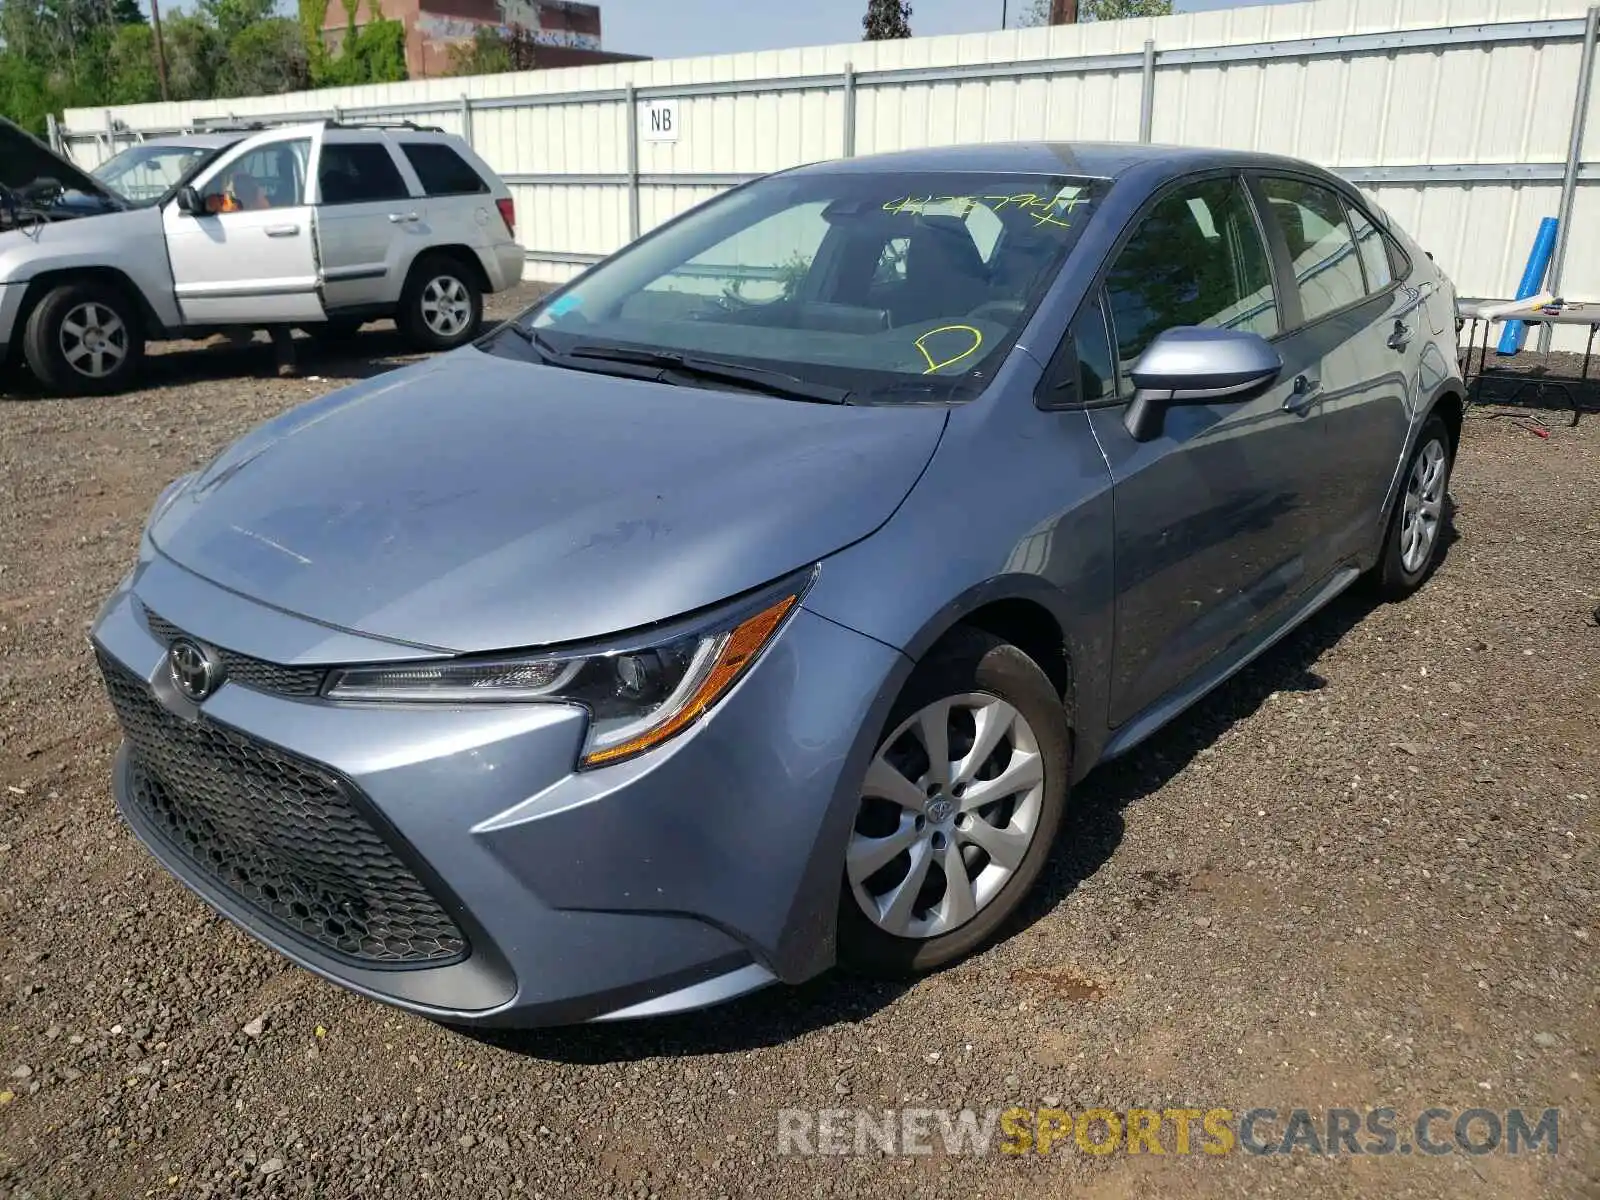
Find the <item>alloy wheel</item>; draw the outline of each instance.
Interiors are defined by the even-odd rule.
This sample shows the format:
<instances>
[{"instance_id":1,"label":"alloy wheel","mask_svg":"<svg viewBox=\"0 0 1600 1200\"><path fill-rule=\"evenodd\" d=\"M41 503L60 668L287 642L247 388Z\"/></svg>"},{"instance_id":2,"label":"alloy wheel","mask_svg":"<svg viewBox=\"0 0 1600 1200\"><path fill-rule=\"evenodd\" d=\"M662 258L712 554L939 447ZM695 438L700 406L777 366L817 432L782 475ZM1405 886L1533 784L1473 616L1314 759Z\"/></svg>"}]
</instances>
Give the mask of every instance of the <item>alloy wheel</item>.
<instances>
[{"instance_id":1,"label":"alloy wheel","mask_svg":"<svg viewBox=\"0 0 1600 1200\"><path fill-rule=\"evenodd\" d=\"M996 897L1023 862L1038 829L1044 792L1044 763L1034 731L1014 706L988 693L971 693L943 698L913 713L884 740L870 764L846 856L846 877L860 909L880 929L899 938L924 939L948 934L967 924Z\"/></svg>"},{"instance_id":2,"label":"alloy wheel","mask_svg":"<svg viewBox=\"0 0 1600 1200\"><path fill-rule=\"evenodd\" d=\"M1400 535L1400 552L1402 565L1407 572L1415 574L1428 562L1434 550L1443 514L1447 457L1443 444L1436 438L1426 444L1415 460L1407 481Z\"/></svg>"},{"instance_id":3,"label":"alloy wheel","mask_svg":"<svg viewBox=\"0 0 1600 1200\"><path fill-rule=\"evenodd\" d=\"M87 300L69 310L60 325L58 339L63 358L74 371L89 378L101 379L113 373L127 357L129 350L129 333L125 323L110 306Z\"/></svg>"},{"instance_id":4,"label":"alloy wheel","mask_svg":"<svg viewBox=\"0 0 1600 1200\"><path fill-rule=\"evenodd\" d=\"M467 287L459 278L447 275L431 278L421 291L420 307L423 320L431 332L442 338L453 338L465 330L472 318L472 303Z\"/></svg>"}]
</instances>

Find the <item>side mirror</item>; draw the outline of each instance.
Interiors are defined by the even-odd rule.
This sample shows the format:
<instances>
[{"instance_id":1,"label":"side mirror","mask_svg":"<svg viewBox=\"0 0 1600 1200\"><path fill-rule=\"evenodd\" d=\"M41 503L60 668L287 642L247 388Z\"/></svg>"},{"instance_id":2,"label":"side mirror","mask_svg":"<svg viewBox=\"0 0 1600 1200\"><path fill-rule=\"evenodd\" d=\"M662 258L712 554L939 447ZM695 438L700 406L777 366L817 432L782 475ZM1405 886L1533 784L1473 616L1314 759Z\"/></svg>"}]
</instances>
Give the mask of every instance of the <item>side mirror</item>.
<instances>
[{"instance_id":1,"label":"side mirror","mask_svg":"<svg viewBox=\"0 0 1600 1200\"><path fill-rule=\"evenodd\" d=\"M179 189L176 195L176 203L179 210L184 213L193 216L203 215L204 207L198 192L192 185L185 185Z\"/></svg>"},{"instance_id":2,"label":"side mirror","mask_svg":"<svg viewBox=\"0 0 1600 1200\"><path fill-rule=\"evenodd\" d=\"M1260 335L1250 332L1216 328L1178 327L1161 332L1132 367L1130 374L1135 391L1124 417L1125 426L1136 441L1147 441L1161 433L1165 408L1175 405L1202 404L1245 399L1275 381L1284 367L1276 350Z\"/></svg>"}]
</instances>

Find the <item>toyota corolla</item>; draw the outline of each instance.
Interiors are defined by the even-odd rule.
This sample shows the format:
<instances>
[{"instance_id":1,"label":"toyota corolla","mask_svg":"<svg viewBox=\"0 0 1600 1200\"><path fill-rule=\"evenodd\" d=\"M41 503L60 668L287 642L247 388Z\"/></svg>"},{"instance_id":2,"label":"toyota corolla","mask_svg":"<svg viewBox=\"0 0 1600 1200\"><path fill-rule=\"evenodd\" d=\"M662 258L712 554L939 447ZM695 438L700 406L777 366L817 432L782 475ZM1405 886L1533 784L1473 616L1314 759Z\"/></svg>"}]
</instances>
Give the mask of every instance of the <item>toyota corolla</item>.
<instances>
[{"instance_id":1,"label":"toyota corolla","mask_svg":"<svg viewBox=\"0 0 1600 1200\"><path fill-rule=\"evenodd\" d=\"M1462 413L1451 284L1407 234L1341 178L1285 157L1141 146L1024 144L934 150L802 167L744 185L656 230L467 348L325 396L259 428L159 496L131 571L99 615L92 641L124 734L113 786L125 820L170 870L211 905L303 966L366 995L450 1022L491 1025L562 1023L685 1011L830 968L917 973L952 962L999 934L1039 875L1076 782L1097 763L1129 750L1359 579L1395 599L1421 585L1437 557Z\"/></svg>"}]
</instances>

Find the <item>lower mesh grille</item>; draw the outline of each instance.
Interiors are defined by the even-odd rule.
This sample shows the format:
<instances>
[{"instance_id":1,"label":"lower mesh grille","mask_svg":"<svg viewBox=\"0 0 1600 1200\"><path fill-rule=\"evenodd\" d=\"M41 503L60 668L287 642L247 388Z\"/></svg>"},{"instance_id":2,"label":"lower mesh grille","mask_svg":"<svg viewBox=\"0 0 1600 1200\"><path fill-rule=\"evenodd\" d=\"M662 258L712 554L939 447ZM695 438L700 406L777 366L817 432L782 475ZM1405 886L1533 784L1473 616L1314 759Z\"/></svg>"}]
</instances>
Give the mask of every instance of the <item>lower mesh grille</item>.
<instances>
[{"instance_id":1,"label":"lower mesh grille","mask_svg":"<svg viewBox=\"0 0 1600 1200\"><path fill-rule=\"evenodd\" d=\"M386 966L439 966L465 957L468 945L456 924L352 802L346 783L241 733L205 721L185 722L159 705L141 680L101 654L100 667L130 749L129 802L195 867L283 928L345 958Z\"/></svg>"}]
</instances>

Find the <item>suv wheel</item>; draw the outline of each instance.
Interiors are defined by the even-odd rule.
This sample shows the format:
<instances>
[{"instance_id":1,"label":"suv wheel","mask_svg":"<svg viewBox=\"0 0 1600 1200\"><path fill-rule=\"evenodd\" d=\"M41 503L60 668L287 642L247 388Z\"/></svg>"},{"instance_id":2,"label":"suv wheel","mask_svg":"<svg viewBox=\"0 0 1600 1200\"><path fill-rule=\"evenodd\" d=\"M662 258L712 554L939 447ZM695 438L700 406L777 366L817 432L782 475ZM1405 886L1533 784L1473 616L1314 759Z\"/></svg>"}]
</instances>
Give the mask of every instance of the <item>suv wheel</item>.
<instances>
[{"instance_id":1,"label":"suv wheel","mask_svg":"<svg viewBox=\"0 0 1600 1200\"><path fill-rule=\"evenodd\" d=\"M449 350L466 343L476 335L482 316L482 292L475 273L456 258L444 255L429 255L413 266L401 303L398 322L407 340L420 349L431 351Z\"/></svg>"},{"instance_id":2,"label":"suv wheel","mask_svg":"<svg viewBox=\"0 0 1600 1200\"><path fill-rule=\"evenodd\" d=\"M62 395L90 395L116 392L127 386L137 371L145 349L136 305L120 290L91 280L64 284L52 289L32 311L24 333L24 356L33 375L52 392Z\"/></svg>"},{"instance_id":3,"label":"suv wheel","mask_svg":"<svg viewBox=\"0 0 1600 1200\"><path fill-rule=\"evenodd\" d=\"M863 782L858 810L846 847L838 931L838 958L848 967L870 974L910 974L937 968L967 954L989 939L1029 893L1047 857L1064 809L1070 766L1070 740L1065 709L1052 683L1036 663L1017 647L977 629L958 629L917 666L897 702Z\"/></svg>"},{"instance_id":4,"label":"suv wheel","mask_svg":"<svg viewBox=\"0 0 1600 1200\"><path fill-rule=\"evenodd\" d=\"M1395 506L1377 570L1377 581L1381 595L1390 601L1404 598L1420 587L1436 563L1446 520L1448 486L1453 464L1452 440L1442 420L1434 415L1424 425L1405 471L1403 487Z\"/></svg>"}]
</instances>

